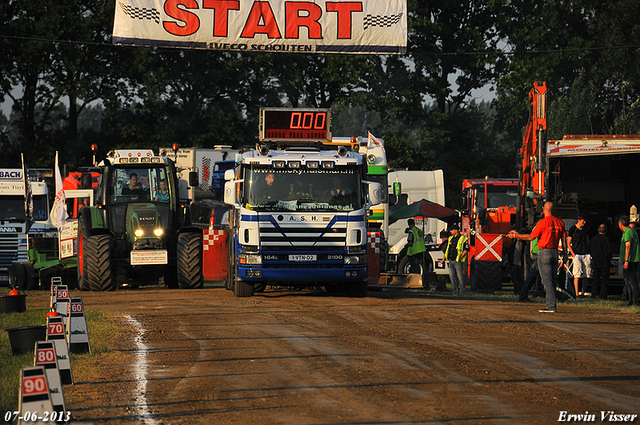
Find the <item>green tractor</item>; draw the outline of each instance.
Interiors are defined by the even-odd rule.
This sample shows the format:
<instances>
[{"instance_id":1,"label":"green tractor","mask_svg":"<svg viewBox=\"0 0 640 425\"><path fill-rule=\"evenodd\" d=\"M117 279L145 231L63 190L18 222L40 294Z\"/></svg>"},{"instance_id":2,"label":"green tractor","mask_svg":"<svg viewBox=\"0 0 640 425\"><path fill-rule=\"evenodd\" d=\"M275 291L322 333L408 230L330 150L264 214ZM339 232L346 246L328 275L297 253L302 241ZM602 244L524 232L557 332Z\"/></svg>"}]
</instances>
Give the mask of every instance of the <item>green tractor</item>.
<instances>
[{"instance_id":1,"label":"green tractor","mask_svg":"<svg viewBox=\"0 0 640 425\"><path fill-rule=\"evenodd\" d=\"M203 239L201 229L191 225L190 220L188 187L197 185L197 172L190 172L188 182L180 178L173 161L165 156L155 156L151 150L117 150L109 153L104 161L99 164L101 175L94 206L82 208L79 213L78 234L78 284L81 290L102 291L115 290L122 275L128 285L135 286L164 279L165 285L171 288L199 288L203 287L202 260Z\"/></svg>"}]
</instances>

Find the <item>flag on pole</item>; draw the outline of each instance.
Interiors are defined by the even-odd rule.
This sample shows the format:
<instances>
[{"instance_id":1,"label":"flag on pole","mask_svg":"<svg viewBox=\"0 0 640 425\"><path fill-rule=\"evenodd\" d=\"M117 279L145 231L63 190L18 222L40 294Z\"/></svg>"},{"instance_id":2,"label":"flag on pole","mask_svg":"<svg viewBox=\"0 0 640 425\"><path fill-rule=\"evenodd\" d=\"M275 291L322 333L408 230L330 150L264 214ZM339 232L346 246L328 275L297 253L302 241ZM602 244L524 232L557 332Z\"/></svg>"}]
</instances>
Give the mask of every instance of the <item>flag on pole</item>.
<instances>
[{"instance_id":1,"label":"flag on pole","mask_svg":"<svg viewBox=\"0 0 640 425\"><path fill-rule=\"evenodd\" d=\"M31 186L26 166L24 159L24 154L21 153L22 169L22 175L24 186L25 215L26 232L28 232L30 228L33 223L33 200Z\"/></svg>"},{"instance_id":2,"label":"flag on pole","mask_svg":"<svg viewBox=\"0 0 640 425\"><path fill-rule=\"evenodd\" d=\"M61 230L68 217L65 204L66 198L65 193L63 187L63 183L59 167L58 158L58 153L56 150L55 163L55 185L56 191L55 196L54 207L56 223L59 230Z\"/></svg>"},{"instance_id":3,"label":"flag on pole","mask_svg":"<svg viewBox=\"0 0 640 425\"><path fill-rule=\"evenodd\" d=\"M368 133L367 148L369 149L377 147L383 147L383 142L375 137L374 135L369 132Z\"/></svg>"}]
</instances>

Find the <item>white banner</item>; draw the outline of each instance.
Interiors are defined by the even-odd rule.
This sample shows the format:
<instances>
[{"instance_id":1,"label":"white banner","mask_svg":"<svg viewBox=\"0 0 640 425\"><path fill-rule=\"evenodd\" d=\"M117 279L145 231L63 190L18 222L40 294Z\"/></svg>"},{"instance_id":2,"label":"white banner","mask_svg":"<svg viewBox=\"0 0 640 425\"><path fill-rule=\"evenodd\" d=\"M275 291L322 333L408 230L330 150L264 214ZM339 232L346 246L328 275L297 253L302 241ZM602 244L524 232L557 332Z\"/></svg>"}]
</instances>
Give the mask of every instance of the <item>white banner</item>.
<instances>
[{"instance_id":1,"label":"white banner","mask_svg":"<svg viewBox=\"0 0 640 425\"><path fill-rule=\"evenodd\" d=\"M116 0L113 40L114 44L257 52L380 54L405 54L407 43L407 9L406 0L364 0L356 1L334 0L293 1L279 0L250 1L230 0Z\"/></svg>"},{"instance_id":2,"label":"white banner","mask_svg":"<svg viewBox=\"0 0 640 425\"><path fill-rule=\"evenodd\" d=\"M59 232L60 232L65 223L68 216L65 203L66 198L63 186L63 180L60 172L58 160L58 153L56 150L55 163L55 188L56 192L55 195L54 207L53 208L55 212L54 217L55 223L58 228Z\"/></svg>"}]
</instances>

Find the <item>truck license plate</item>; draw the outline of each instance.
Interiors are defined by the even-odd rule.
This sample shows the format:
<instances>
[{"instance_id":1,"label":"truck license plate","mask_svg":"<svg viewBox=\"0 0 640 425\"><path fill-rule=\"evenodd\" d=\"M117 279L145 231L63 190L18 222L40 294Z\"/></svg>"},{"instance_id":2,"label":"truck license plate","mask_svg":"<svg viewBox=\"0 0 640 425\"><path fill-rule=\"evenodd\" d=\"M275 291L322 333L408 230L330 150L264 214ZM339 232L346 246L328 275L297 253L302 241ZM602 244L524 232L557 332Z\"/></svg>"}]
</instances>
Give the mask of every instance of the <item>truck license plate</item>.
<instances>
[{"instance_id":1,"label":"truck license plate","mask_svg":"<svg viewBox=\"0 0 640 425\"><path fill-rule=\"evenodd\" d=\"M131 251L130 256L130 265L155 265L168 264L168 256L166 250L151 250L149 251Z\"/></svg>"},{"instance_id":2,"label":"truck license plate","mask_svg":"<svg viewBox=\"0 0 640 425\"><path fill-rule=\"evenodd\" d=\"M307 254L305 255L289 255L289 261L294 262L309 262L316 261L318 257L314 254Z\"/></svg>"}]
</instances>

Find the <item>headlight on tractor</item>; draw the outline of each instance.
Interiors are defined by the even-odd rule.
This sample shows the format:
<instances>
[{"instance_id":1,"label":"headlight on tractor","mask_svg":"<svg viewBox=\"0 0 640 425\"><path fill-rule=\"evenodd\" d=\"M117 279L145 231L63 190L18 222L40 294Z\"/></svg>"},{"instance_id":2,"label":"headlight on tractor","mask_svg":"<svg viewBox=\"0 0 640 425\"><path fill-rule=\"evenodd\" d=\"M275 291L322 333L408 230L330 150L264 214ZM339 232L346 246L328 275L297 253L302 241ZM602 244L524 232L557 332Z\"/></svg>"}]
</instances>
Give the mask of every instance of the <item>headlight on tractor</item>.
<instances>
[{"instance_id":1,"label":"headlight on tractor","mask_svg":"<svg viewBox=\"0 0 640 425\"><path fill-rule=\"evenodd\" d=\"M134 233L137 238L139 238L143 236L144 236L144 231L141 229L136 229Z\"/></svg>"},{"instance_id":2,"label":"headlight on tractor","mask_svg":"<svg viewBox=\"0 0 640 425\"><path fill-rule=\"evenodd\" d=\"M161 237L163 234L163 230L162 228L158 228L154 230L154 235L157 237Z\"/></svg>"}]
</instances>

